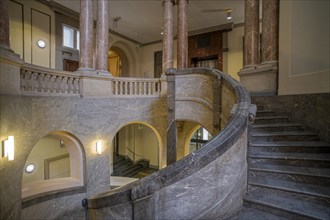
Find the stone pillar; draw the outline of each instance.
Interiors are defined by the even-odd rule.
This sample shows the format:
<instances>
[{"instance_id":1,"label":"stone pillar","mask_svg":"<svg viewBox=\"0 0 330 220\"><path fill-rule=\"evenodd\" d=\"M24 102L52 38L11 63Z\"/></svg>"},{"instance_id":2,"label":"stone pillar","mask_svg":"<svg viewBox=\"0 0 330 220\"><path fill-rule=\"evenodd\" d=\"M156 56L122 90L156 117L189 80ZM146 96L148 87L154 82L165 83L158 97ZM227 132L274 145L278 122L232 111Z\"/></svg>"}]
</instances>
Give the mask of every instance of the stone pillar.
<instances>
[{"instance_id":1,"label":"stone pillar","mask_svg":"<svg viewBox=\"0 0 330 220\"><path fill-rule=\"evenodd\" d=\"M244 45L245 49L244 56L244 67L239 71L240 81L245 86L252 96L261 96L277 95L277 76L278 68L277 64L278 44L278 0L266 0L262 1L263 6L262 37L262 45L259 47L259 0L245 0L245 36ZM262 63L260 64L259 48L262 48Z\"/></svg>"},{"instance_id":2,"label":"stone pillar","mask_svg":"<svg viewBox=\"0 0 330 220\"><path fill-rule=\"evenodd\" d=\"M279 34L279 0L267 0L262 2L262 37L261 54L262 62L277 62L278 60L278 44L279 38L278 40Z\"/></svg>"},{"instance_id":3,"label":"stone pillar","mask_svg":"<svg viewBox=\"0 0 330 220\"><path fill-rule=\"evenodd\" d=\"M172 0L165 0L163 1L164 13L163 34L163 73L165 73L166 69L171 68L173 68L173 28L174 24L173 11L173 7L176 1Z\"/></svg>"},{"instance_id":4,"label":"stone pillar","mask_svg":"<svg viewBox=\"0 0 330 220\"><path fill-rule=\"evenodd\" d=\"M178 31L177 50L177 65L178 69L184 69L188 67L188 0L178 0Z\"/></svg>"},{"instance_id":5,"label":"stone pillar","mask_svg":"<svg viewBox=\"0 0 330 220\"><path fill-rule=\"evenodd\" d=\"M259 50L259 0L245 0L245 13L244 46L244 67L254 66L258 64L259 64L260 59Z\"/></svg>"},{"instance_id":6,"label":"stone pillar","mask_svg":"<svg viewBox=\"0 0 330 220\"><path fill-rule=\"evenodd\" d=\"M96 70L99 71L104 72L108 72L108 34L109 36L108 25L109 21L108 20L108 0L98 0L97 3L98 8L98 12L96 40L97 53L96 56Z\"/></svg>"},{"instance_id":7,"label":"stone pillar","mask_svg":"<svg viewBox=\"0 0 330 220\"><path fill-rule=\"evenodd\" d=\"M173 69L167 69L166 71L167 87L167 166L176 161L177 153L176 154L177 136L177 129L175 117L175 70Z\"/></svg>"},{"instance_id":8,"label":"stone pillar","mask_svg":"<svg viewBox=\"0 0 330 220\"><path fill-rule=\"evenodd\" d=\"M80 55L79 70L92 70L93 68L93 35L94 37L93 28L93 1L91 0L80 0Z\"/></svg>"}]
</instances>

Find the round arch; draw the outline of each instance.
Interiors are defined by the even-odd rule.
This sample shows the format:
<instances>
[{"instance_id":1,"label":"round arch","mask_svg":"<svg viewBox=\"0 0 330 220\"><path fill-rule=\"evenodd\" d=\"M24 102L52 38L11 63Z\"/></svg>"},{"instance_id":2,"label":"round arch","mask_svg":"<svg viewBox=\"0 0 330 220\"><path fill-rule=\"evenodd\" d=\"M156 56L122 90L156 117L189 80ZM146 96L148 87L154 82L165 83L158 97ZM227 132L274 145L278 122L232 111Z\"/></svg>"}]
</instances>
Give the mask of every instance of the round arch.
<instances>
[{"instance_id":1,"label":"round arch","mask_svg":"<svg viewBox=\"0 0 330 220\"><path fill-rule=\"evenodd\" d=\"M129 125L137 124L141 124L146 126L152 130L156 137L158 142L158 167L160 168L164 167L162 165L162 158L163 144L161 136L157 129L153 126L146 122L140 121L131 121L124 124L124 123L120 125L115 133L115 135L123 128ZM111 150L112 154L114 150L112 146L112 152ZM113 136L112 141L114 138ZM113 158L112 159L113 161Z\"/></svg>"},{"instance_id":2,"label":"round arch","mask_svg":"<svg viewBox=\"0 0 330 220\"><path fill-rule=\"evenodd\" d=\"M48 132L45 136L41 137L32 149L37 145L37 143L48 135L52 136L60 140L62 144L66 147L70 160L70 176L68 177L44 180L40 180L23 184L23 176L22 181L22 199L28 198L32 196L44 195L48 192L61 190L61 191L79 187L84 187L86 182L86 166L85 168L86 160L86 156L84 148L81 142L77 137L70 133L65 131L51 131L53 132ZM31 151L26 161L25 167L29 158L32 151Z\"/></svg>"},{"instance_id":3,"label":"round arch","mask_svg":"<svg viewBox=\"0 0 330 220\"><path fill-rule=\"evenodd\" d=\"M112 49L115 48L117 54L122 57L126 57L128 66L127 73L126 72L125 75L122 76L132 77L136 77L137 76L133 76L132 73L136 73L137 71L137 64L138 66L137 59L137 55L129 44L123 41L120 40L115 42L109 46L110 50L114 50ZM122 62L124 62L123 60ZM123 71L122 72L123 74Z\"/></svg>"},{"instance_id":4,"label":"round arch","mask_svg":"<svg viewBox=\"0 0 330 220\"><path fill-rule=\"evenodd\" d=\"M209 130L209 128L198 122L194 120L187 120L183 119L179 120L177 118L177 122L186 122L194 123L194 125L193 125L188 128L189 130L185 133L183 142L183 146L181 144L180 147L184 147L183 148L183 154L185 154L180 156L183 157L189 154L190 152L190 141L194 134L198 129L202 127L203 128L207 130L210 134L214 135ZM180 123L176 123L178 124Z\"/></svg>"}]
</instances>

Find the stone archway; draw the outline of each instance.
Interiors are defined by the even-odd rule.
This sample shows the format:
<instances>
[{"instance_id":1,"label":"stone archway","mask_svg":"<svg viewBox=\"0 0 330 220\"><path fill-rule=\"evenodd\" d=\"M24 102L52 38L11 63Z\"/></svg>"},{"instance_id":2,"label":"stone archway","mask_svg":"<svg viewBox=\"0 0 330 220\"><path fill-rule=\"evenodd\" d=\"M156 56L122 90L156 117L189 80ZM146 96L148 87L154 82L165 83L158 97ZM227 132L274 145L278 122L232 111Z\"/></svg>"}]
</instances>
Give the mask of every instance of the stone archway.
<instances>
[{"instance_id":1,"label":"stone archway","mask_svg":"<svg viewBox=\"0 0 330 220\"><path fill-rule=\"evenodd\" d=\"M37 164L36 168L38 171L34 178L29 177L29 181L26 181L27 176L32 174L32 171L30 174L24 171L22 181L22 198L23 200L32 196L44 195L46 193L53 191L69 189L79 187L84 187L85 183L85 161L86 156L82 144L76 136L64 131L53 131L55 132L50 132L39 140L30 153L25 164L25 169L31 164ZM63 175L53 176L49 172L49 167L47 167L47 163L51 164L54 173L65 170L67 173ZM68 167L64 167L68 162L69 162ZM57 167L59 163L61 167Z\"/></svg>"}]
</instances>

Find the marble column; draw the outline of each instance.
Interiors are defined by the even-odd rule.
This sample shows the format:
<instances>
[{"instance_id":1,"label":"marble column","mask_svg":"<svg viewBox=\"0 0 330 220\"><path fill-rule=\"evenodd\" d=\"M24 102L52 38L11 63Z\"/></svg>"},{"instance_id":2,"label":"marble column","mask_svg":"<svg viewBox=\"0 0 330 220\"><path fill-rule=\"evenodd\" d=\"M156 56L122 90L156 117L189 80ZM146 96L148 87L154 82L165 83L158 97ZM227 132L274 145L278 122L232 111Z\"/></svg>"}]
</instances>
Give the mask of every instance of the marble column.
<instances>
[{"instance_id":1,"label":"marble column","mask_svg":"<svg viewBox=\"0 0 330 220\"><path fill-rule=\"evenodd\" d=\"M91 0L80 0L80 55L79 70L92 70L93 68L93 38L94 34L93 31L93 1Z\"/></svg>"},{"instance_id":2,"label":"marble column","mask_svg":"<svg viewBox=\"0 0 330 220\"><path fill-rule=\"evenodd\" d=\"M254 66L258 64L259 64L260 60L259 49L259 0L245 0L245 19L244 40L244 67Z\"/></svg>"},{"instance_id":3,"label":"marble column","mask_svg":"<svg viewBox=\"0 0 330 220\"><path fill-rule=\"evenodd\" d=\"M163 2L164 12L163 33L163 73L165 73L166 69L171 68L173 68L173 36L174 38L173 30L174 22L173 11L173 7L175 3L174 0L164 0Z\"/></svg>"},{"instance_id":4,"label":"marble column","mask_svg":"<svg viewBox=\"0 0 330 220\"><path fill-rule=\"evenodd\" d=\"M277 62L278 60L278 48L279 20L279 0L264 0L262 3L262 35L261 54L262 62Z\"/></svg>"},{"instance_id":5,"label":"marble column","mask_svg":"<svg viewBox=\"0 0 330 220\"><path fill-rule=\"evenodd\" d=\"M97 9L98 15L97 23L96 44L97 49L96 60L96 70L99 71L104 72L108 72L108 32L109 34L108 27L109 20L108 15L108 0L98 0L97 3L98 11Z\"/></svg>"},{"instance_id":6,"label":"marble column","mask_svg":"<svg viewBox=\"0 0 330 220\"><path fill-rule=\"evenodd\" d=\"M188 0L178 0L178 28L177 53L177 68L180 69L184 69L188 67Z\"/></svg>"}]
</instances>

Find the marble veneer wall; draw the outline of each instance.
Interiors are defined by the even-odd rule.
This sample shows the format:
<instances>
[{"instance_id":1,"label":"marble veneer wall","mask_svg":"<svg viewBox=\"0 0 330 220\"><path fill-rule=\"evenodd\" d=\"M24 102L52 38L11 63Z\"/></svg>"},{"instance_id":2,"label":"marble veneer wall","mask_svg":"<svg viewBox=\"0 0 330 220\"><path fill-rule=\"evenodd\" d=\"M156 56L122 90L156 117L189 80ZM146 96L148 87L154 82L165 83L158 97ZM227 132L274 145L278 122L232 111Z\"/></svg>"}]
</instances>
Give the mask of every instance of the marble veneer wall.
<instances>
[{"instance_id":1,"label":"marble veneer wall","mask_svg":"<svg viewBox=\"0 0 330 220\"><path fill-rule=\"evenodd\" d=\"M282 113L289 116L290 120L301 124L306 128L319 133L321 139L325 140L330 142L330 114L329 116L330 108L330 93L322 93L318 94L312 94L292 95L270 96L262 97L264 96L251 97L254 104L260 105L264 105L268 109L273 110L280 114Z\"/></svg>"},{"instance_id":2,"label":"marble veneer wall","mask_svg":"<svg viewBox=\"0 0 330 220\"><path fill-rule=\"evenodd\" d=\"M76 217L82 216L81 199L110 190L110 176L111 152L110 148L113 137L120 128L129 123L139 121L144 122L154 127L159 133L160 137L166 137L166 98L123 99L117 98L106 99L51 97L31 97L0 95L1 111L1 141L9 135L15 135L15 161L9 161L1 157L0 189L1 205L1 219L51 219L66 216ZM86 178L84 190L70 196L63 194L59 199L54 192L54 198L48 201L39 200L37 204L31 204L23 209L21 214L21 187L24 165L34 145L44 136L51 131L66 131L77 137L82 143L85 153L85 174ZM95 146L96 138L103 140L104 150L100 156L95 153ZM164 140L161 140L160 146L165 146ZM161 155L167 155L163 151Z\"/></svg>"},{"instance_id":3,"label":"marble veneer wall","mask_svg":"<svg viewBox=\"0 0 330 220\"><path fill-rule=\"evenodd\" d=\"M216 154L213 154L217 159L191 175L178 181L173 184L170 183L185 175L184 172L191 172L186 170L182 173L176 173L173 169L173 176L169 175L167 179L163 179L162 173L156 174L140 181L140 186L146 190L157 190L154 185L150 185L149 179L156 178L160 182L169 182L166 186L153 194L137 199L133 201L129 201L130 195L129 191L122 190L120 197L114 198L110 202L108 207L89 210L91 219L168 219L224 219L228 217L240 208L242 204L244 194L246 190L247 178L246 147L247 141L247 129L242 136L233 144L229 150L220 157ZM180 164L190 170L198 169L201 164L194 164L194 160L192 156L187 164ZM133 199L141 188L137 186L136 191L132 193ZM106 198L101 204L106 204ZM91 205L96 205L97 201Z\"/></svg>"}]
</instances>

